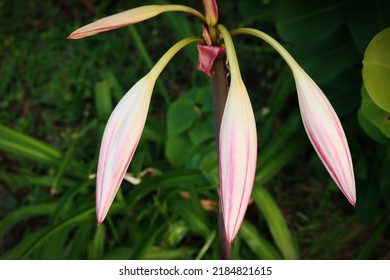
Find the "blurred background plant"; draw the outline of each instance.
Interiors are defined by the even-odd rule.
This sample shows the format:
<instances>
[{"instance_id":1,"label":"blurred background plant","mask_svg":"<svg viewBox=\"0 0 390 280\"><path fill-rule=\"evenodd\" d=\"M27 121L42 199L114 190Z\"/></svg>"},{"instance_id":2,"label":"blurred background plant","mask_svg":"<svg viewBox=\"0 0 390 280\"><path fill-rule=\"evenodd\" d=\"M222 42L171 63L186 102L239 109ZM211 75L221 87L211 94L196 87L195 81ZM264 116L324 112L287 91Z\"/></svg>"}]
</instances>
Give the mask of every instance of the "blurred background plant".
<instances>
[{"instance_id":1,"label":"blurred background plant","mask_svg":"<svg viewBox=\"0 0 390 280\"><path fill-rule=\"evenodd\" d=\"M75 29L96 19L124 10L146 4L167 4L164 0L126 2L83 0L40 1L0 0L0 257L4 259L217 259L219 255L217 235L218 179L209 77L195 70L196 60L196 45L188 47L170 63L158 82L142 138L129 170L130 180L123 183L107 219L101 226L97 227L94 213L97 152L105 123L114 106L124 94L174 42L187 36L201 35L199 23L191 17L177 13L168 13L138 25L127 27L82 40L69 41L65 38ZM267 32L282 42L326 93L341 118L351 149L357 180L357 207L353 209L334 185L306 138L297 108L294 84L290 70L276 53L267 45L249 37L235 38L241 69L255 112L259 136L259 156L255 186L246 218L232 249L233 259L390 259L390 149L390 111L386 104L389 97L390 65L389 50L390 4L385 0L370 1L242 0L229 3L219 3L221 20L228 27L253 27ZM378 69L374 58L378 49L382 51L383 69ZM202 1L188 0L184 4L202 10ZM364 54L370 41L383 30L381 35ZM366 91L362 77L363 58L365 70Z\"/></svg>"}]
</instances>

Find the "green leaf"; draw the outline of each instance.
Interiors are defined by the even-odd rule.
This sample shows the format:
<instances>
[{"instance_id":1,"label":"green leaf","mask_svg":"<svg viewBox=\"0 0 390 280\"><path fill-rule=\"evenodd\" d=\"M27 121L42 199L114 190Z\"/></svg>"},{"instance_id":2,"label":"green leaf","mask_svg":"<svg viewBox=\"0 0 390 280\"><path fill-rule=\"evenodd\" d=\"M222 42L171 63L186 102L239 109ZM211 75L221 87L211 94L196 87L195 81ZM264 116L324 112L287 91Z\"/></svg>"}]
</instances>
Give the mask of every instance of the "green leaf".
<instances>
[{"instance_id":1,"label":"green leaf","mask_svg":"<svg viewBox=\"0 0 390 280\"><path fill-rule=\"evenodd\" d=\"M78 183L80 184L76 187L71 188L62 194L59 200L58 199L57 205L52 214L50 218L50 224L54 224L60 220L64 215L64 213L66 213L74 208L74 198L81 193L86 191L88 187L90 187L94 186L94 182L92 180L88 180L83 183Z\"/></svg>"},{"instance_id":2,"label":"green leaf","mask_svg":"<svg viewBox=\"0 0 390 280\"><path fill-rule=\"evenodd\" d=\"M213 111L212 94L210 85L207 85L207 86L196 88L195 100L197 104L200 104L202 113L203 112L208 112L212 113Z\"/></svg>"},{"instance_id":3,"label":"green leaf","mask_svg":"<svg viewBox=\"0 0 390 280\"><path fill-rule=\"evenodd\" d=\"M133 248L131 247L117 247L105 254L103 259L108 260L129 260L131 255L133 251Z\"/></svg>"},{"instance_id":4,"label":"green leaf","mask_svg":"<svg viewBox=\"0 0 390 280\"><path fill-rule=\"evenodd\" d=\"M88 255L88 259L101 259L103 255L104 246L105 242L106 234L105 226L103 225L99 225L101 226L98 226L95 232L95 234L89 245Z\"/></svg>"},{"instance_id":5,"label":"green leaf","mask_svg":"<svg viewBox=\"0 0 390 280\"><path fill-rule=\"evenodd\" d=\"M170 226L167 232L166 237L166 243L171 247L177 246L188 232L189 229L184 220L179 220Z\"/></svg>"},{"instance_id":6,"label":"green leaf","mask_svg":"<svg viewBox=\"0 0 390 280\"><path fill-rule=\"evenodd\" d=\"M381 162L377 160L378 161L370 162L371 167L373 174L366 179L357 189L357 197L364 198L359 200L359 203L356 204L355 213L357 221L368 226L372 225L375 221L375 217L379 217L381 211L382 197L383 195L380 188L381 178L379 175L380 173ZM387 172L388 175L388 169Z\"/></svg>"},{"instance_id":7,"label":"green leaf","mask_svg":"<svg viewBox=\"0 0 390 280\"><path fill-rule=\"evenodd\" d=\"M361 100L360 92L361 84L361 69L354 68L350 68L345 72L335 78L332 82L322 86L322 89L326 94L329 100L336 112L339 117L341 117L356 111L360 104Z\"/></svg>"},{"instance_id":8,"label":"green leaf","mask_svg":"<svg viewBox=\"0 0 390 280\"><path fill-rule=\"evenodd\" d=\"M296 248L296 244L291 234L284 218L276 203L266 189L256 184L252 192L252 196L257 206L260 210L264 216L266 220L274 240L279 249L282 253L285 259L298 259L298 252Z\"/></svg>"},{"instance_id":9,"label":"green leaf","mask_svg":"<svg viewBox=\"0 0 390 280\"><path fill-rule=\"evenodd\" d=\"M204 186L208 184L208 183L204 175L198 170L174 170L176 171L165 172L160 175L156 176L152 178L143 180L132 193L128 198L127 204L129 209L131 209L135 203L142 199L145 196L156 190L168 189L183 190L188 190L188 186Z\"/></svg>"},{"instance_id":10,"label":"green leaf","mask_svg":"<svg viewBox=\"0 0 390 280\"><path fill-rule=\"evenodd\" d=\"M210 232L208 225L206 222L207 220L204 212L198 211L194 205L188 201L181 198L176 197L174 201L171 202L177 212L187 223L190 228L193 232L206 238Z\"/></svg>"},{"instance_id":11,"label":"green leaf","mask_svg":"<svg viewBox=\"0 0 390 280\"><path fill-rule=\"evenodd\" d=\"M190 141L189 137L184 134L178 134L180 135L176 135L168 136L168 138L166 143L165 150L166 156L170 163L175 166L177 167L179 166L183 166L187 160L193 148L193 146Z\"/></svg>"},{"instance_id":12,"label":"green leaf","mask_svg":"<svg viewBox=\"0 0 390 280\"><path fill-rule=\"evenodd\" d=\"M384 110L390 113L390 41L390 28L387 28L375 36L367 48L364 56L363 65L363 80L368 93L375 103Z\"/></svg>"},{"instance_id":13,"label":"green leaf","mask_svg":"<svg viewBox=\"0 0 390 280\"><path fill-rule=\"evenodd\" d=\"M6 127L0 124L0 149L35 161L39 163L47 164L52 165L58 167L63 163L63 157L62 152L38 140L19 132ZM71 156L70 158L66 159L65 163L69 163L71 166L68 171L71 170L73 174L79 176L84 179L85 175L84 165L74 160ZM64 169L67 166L63 166Z\"/></svg>"},{"instance_id":14,"label":"green leaf","mask_svg":"<svg viewBox=\"0 0 390 280\"><path fill-rule=\"evenodd\" d=\"M91 237L96 229L96 222L94 221L87 221L82 224L76 228L70 241L69 248L67 255L67 259L80 259L86 256L87 247L86 244L89 244Z\"/></svg>"},{"instance_id":15,"label":"green leaf","mask_svg":"<svg viewBox=\"0 0 390 280\"><path fill-rule=\"evenodd\" d=\"M360 109L363 116L369 121L377 128L378 128L380 132L388 138L390 139L390 113L383 110L375 104L368 94L365 88L366 87L362 87L362 100L361 107Z\"/></svg>"},{"instance_id":16,"label":"green leaf","mask_svg":"<svg viewBox=\"0 0 390 280\"><path fill-rule=\"evenodd\" d=\"M195 146L197 146L203 142L207 140L213 139L215 134L214 129L214 119L212 115L211 115L205 120L201 121L196 124L194 128L190 130L189 135L192 142Z\"/></svg>"},{"instance_id":17,"label":"green leaf","mask_svg":"<svg viewBox=\"0 0 390 280\"><path fill-rule=\"evenodd\" d=\"M380 169L379 177L381 178L380 181L380 188L383 199L385 202L388 208L390 208L390 176L388 176L388 172L390 169L390 151L388 150L387 160L383 163Z\"/></svg>"},{"instance_id":18,"label":"green leaf","mask_svg":"<svg viewBox=\"0 0 390 280\"><path fill-rule=\"evenodd\" d=\"M390 144L390 142L388 138L374 125L368 120L362 112L362 109L360 108L357 115L359 124L365 133L374 140L380 143L385 144Z\"/></svg>"},{"instance_id":19,"label":"green leaf","mask_svg":"<svg viewBox=\"0 0 390 280\"><path fill-rule=\"evenodd\" d=\"M2 260L13 260L20 259L18 260L26 259L29 257L27 254L31 253L29 249L35 246L39 248L40 247L35 244L39 243L40 237L44 235L47 231L47 228L41 228L36 231L32 233L29 233L26 237L4 254L1 257Z\"/></svg>"},{"instance_id":20,"label":"green leaf","mask_svg":"<svg viewBox=\"0 0 390 280\"><path fill-rule=\"evenodd\" d=\"M312 78L317 84L324 84L328 83L353 66L357 63L361 61L361 56L356 50L348 29L344 28L340 28L325 40L312 44L303 45L299 44L292 52L292 53L298 62Z\"/></svg>"},{"instance_id":21,"label":"green leaf","mask_svg":"<svg viewBox=\"0 0 390 280\"><path fill-rule=\"evenodd\" d=\"M99 137L101 138L103 134L106 123L113 109L112 96L111 97L110 87L109 83L105 80L98 82L95 86L95 100L96 112L99 122L98 130L99 132Z\"/></svg>"},{"instance_id":22,"label":"green leaf","mask_svg":"<svg viewBox=\"0 0 390 280\"><path fill-rule=\"evenodd\" d=\"M102 77L107 84L108 82L109 87L111 91L115 101L118 103L121 99L124 96L125 92L120 84L118 80L112 71L104 71L106 72L102 73ZM112 107L112 105L112 101L113 100L109 101ZM112 110L112 108L111 107L111 112Z\"/></svg>"},{"instance_id":23,"label":"green leaf","mask_svg":"<svg viewBox=\"0 0 390 280\"><path fill-rule=\"evenodd\" d=\"M268 102L268 106L271 110L270 115L275 116L273 115L279 114L289 97L290 97L291 91L295 90L294 80L289 67L286 63L278 75L277 81L275 83Z\"/></svg>"},{"instance_id":24,"label":"green leaf","mask_svg":"<svg viewBox=\"0 0 390 280\"><path fill-rule=\"evenodd\" d=\"M48 216L53 212L56 206L55 204L36 204L38 205L34 205L22 207L12 212L5 217L0 221L0 238L8 231L19 222L22 220L35 217L47 215Z\"/></svg>"},{"instance_id":25,"label":"green leaf","mask_svg":"<svg viewBox=\"0 0 390 280\"><path fill-rule=\"evenodd\" d=\"M15 154L21 156L31 159L38 162L52 164L56 166L60 163L61 157L62 157L61 152L47 145L40 141L4 126L0 124L0 150L4 150Z\"/></svg>"},{"instance_id":26,"label":"green leaf","mask_svg":"<svg viewBox=\"0 0 390 280\"><path fill-rule=\"evenodd\" d=\"M264 115L265 114L256 114L261 116L257 121L261 123L261 131L262 136L258 138L258 149L264 152L269 150L264 149L267 144L279 139L279 135L275 137L275 121L279 118L279 114L283 111L286 104L290 99L291 93L295 91L295 86L293 76L291 73L291 70L286 63L282 68L273 87L272 91L269 98L267 108L269 108L269 113ZM282 129L284 129L288 126L287 124L282 126ZM263 153L260 153L259 156L263 156Z\"/></svg>"},{"instance_id":27,"label":"green leaf","mask_svg":"<svg viewBox=\"0 0 390 280\"><path fill-rule=\"evenodd\" d=\"M192 259L192 254L193 256L194 250L191 248L187 248L183 247L172 249L166 249L154 247L150 247L148 251L144 256L145 261L146 260L185 260Z\"/></svg>"},{"instance_id":28,"label":"green leaf","mask_svg":"<svg viewBox=\"0 0 390 280\"><path fill-rule=\"evenodd\" d=\"M377 245L377 244L383 236L385 230L390 223L390 219L388 218L387 220L383 220L375 229L368 240L362 247L357 257L357 259L362 260L367 260L372 258L371 254Z\"/></svg>"},{"instance_id":29,"label":"green leaf","mask_svg":"<svg viewBox=\"0 0 390 280\"><path fill-rule=\"evenodd\" d=\"M54 235L47 239L43 245L38 248L37 249L34 253L31 258L38 259L47 259L51 260L66 259L66 252L67 250L65 249L69 234L71 229L70 228L66 228L60 231L59 231Z\"/></svg>"},{"instance_id":30,"label":"green leaf","mask_svg":"<svg viewBox=\"0 0 390 280\"><path fill-rule=\"evenodd\" d=\"M241 1L243 0L239 1L238 0L238 5L240 13L247 19L248 18L255 18L262 21L266 21L270 22L274 20L274 1L267 1L249 0Z\"/></svg>"},{"instance_id":31,"label":"green leaf","mask_svg":"<svg viewBox=\"0 0 390 280\"><path fill-rule=\"evenodd\" d=\"M200 249L198 254L195 259L198 260L202 259L205 254L210 248L214 241L216 237L216 231L212 231L206 239L204 246Z\"/></svg>"},{"instance_id":32,"label":"green leaf","mask_svg":"<svg viewBox=\"0 0 390 280\"><path fill-rule=\"evenodd\" d=\"M161 145L165 143L166 131L165 125L161 125L161 120L152 115L150 115L147 120L142 134L142 140L149 140Z\"/></svg>"},{"instance_id":33,"label":"green leaf","mask_svg":"<svg viewBox=\"0 0 390 280\"><path fill-rule=\"evenodd\" d=\"M289 119L285 121L283 126L278 134L274 136L274 139L268 143L265 147L262 147L263 152L259 154L257 164L258 166L262 166L262 169L267 167L264 167L270 164L268 162L277 161L279 152L283 151L283 155L286 155L291 148L288 144L292 138L299 128L301 121L301 117L297 114L292 114ZM285 148L288 147L286 152Z\"/></svg>"},{"instance_id":34,"label":"green leaf","mask_svg":"<svg viewBox=\"0 0 390 280\"><path fill-rule=\"evenodd\" d=\"M51 186L56 177L53 175L44 176L36 174L31 174L29 170L22 169L18 169L18 173L13 173L4 171L0 171L0 178L10 185L21 185L25 187L34 187L34 188L38 186L47 188ZM71 185L76 184L74 180L67 178L62 178L61 182L65 185Z\"/></svg>"},{"instance_id":35,"label":"green leaf","mask_svg":"<svg viewBox=\"0 0 390 280\"><path fill-rule=\"evenodd\" d=\"M248 246L253 253L260 259L267 260L279 260L283 258L274 247L274 246L269 243L257 230L253 225L248 222L244 220L240 227L239 236Z\"/></svg>"},{"instance_id":36,"label":"green leaf","mask_svg":"<svg viewBox=\"0 0 390 280\"><path fill-rule=\"evenodd\" d=\"M176 36L179 39L187 37L193 36L194 32L194 26L189 23L189 22L182 13L165 13L161 15L167 23L172 29L172 34ZM196 48L192 47L188 47L184 48L185 55L186 54L188 59L190 59L191 63L195 63L196 61L197 56L197 52ZM167 3L167 1L160 1L163 2ZM163 36L165 36L162 34L158 34Z\"/></svg>"},{"instance_id":37,"label":"green leaf","mask_svg":"<svg viewBox=\"0 0 390 280\"><path fill-rule=\"evenodd\" d=\"M25 259L29 257L31 253L38 249L46 240L54 235L61 230L71 227L86 220L94 218L94 208L89 208L89 209L81 211L57 224L50 227L45 227L31 234L27 235L25 239L24 239L9 251L1 257L3 259Z\"/></svg>"},{"instance_id":38,"label":"green leaf","mask_svg":"<svg viewBox=\"0 0 390 280\"><path fill-rule=\"evenodd\" d=\"M112 98L110 91L110 86L108 82L104 80L99 82L95 85L95 102L97 113L98 116L107 118L107 116L111 113L113 109Z\"/></svg>"},{"instance_id":39,"label":"green leaf","mask_svg":"<svg viewBox=\"0 0 390 280\"><path fill-rule=\"evenodd\" d=\"M364 1L354 1L352 5L348 9L349 15L348 20L349 26L355 45L360 52L363 53L367 47L372 38L378 33L385 28L390 26L390 1L386 0L378 0L374 1L370 0Z\"/></svg>"},{"instance_id":40,"label":"green leaf","mask_svg":"<svg viewBox=\"0 0 390 280\"><path fill-rule=\"evenodd\" d=\"M130 259L144 259L146 254L151 248L155 240L161 233L165 225L163 224L152 224L143 234L140 239L139 239L135 245L131 255Z\"/></svg>"},{"instance_id":41,"label":"green leaf","mask_svg":"<svg viewBox=\"0 0 390 280\"><path fill-rule=\"evenodd\" d=\"M128 28L130 35L136 46L140 54L140 58L142 58L147 66L149 67L147 68L151 68L155 65L154 64L148 51L135 25L129 25ZM158 90L159 90L163 97L167 106L170 105L170 97L168 92L163 82L159 79L156 82L156 86Z\"/></svg>"},{"instance_id":42,"label":"green leaf","mask_svg":"<svg viewBox=\"0 0 390 280\"><path fill-rule=\"evenodd\" d=\"M351 1L347 0L341 1L337 0L319 1L293 0L278 0L276 6L276 24L278 32L283 39L298 44L302 44L318 42L323 40L329 36L343 24L345 20L345 16L343 14L343 8Z\"/></svg>"},{"instance_id":43,"label":"green leaf","mask_svg":"<svg viewBox=\"0 0 390 280\"><path fill-rule=\"evenodd\" d=\"M64 175L68 168L71 164L73 157L74 149L79 138L75 136L72 136L70 140L69 146L62 159L56 176L52 183L52 192L60 192L61 190L62 180L64 179Z\"/></svg>"},{"instance_id":44,"label":"green leaf","mask_svg":"<svg viewBox=\"0 0 390 280\"><path fill-rule=\"evenodd\" d=\"M273 142L269 145L270 149L275 150L275 152L269 160L264 160L264 157L259 157L259 171L257 172L255 181L259 184L263 184L272 179L280 170L282 168L298 155L308 146L308 142L307 138L305 139L303 135L298 135L290 139L289 144L282 149L277 150L277 146L281 143L278 141ZM266 157L271 156L267 152ZM264 147L264 151L268 150ZM262 160L265 163L261 164Z\"/></svg>"},{"instance_id":45,"label":"green leaf","mask_svg":"<svg viewBox=\"0 0 390 280\"><path fill-rule=\"evenodd\" d=\"M194 105L192 101L183 98L176 101L169 107L167 120L168 132L168 136L175 135L179 134L189 129L193 124L196 118L196 114L194 110Z\"/></svg>"}]
</instances>

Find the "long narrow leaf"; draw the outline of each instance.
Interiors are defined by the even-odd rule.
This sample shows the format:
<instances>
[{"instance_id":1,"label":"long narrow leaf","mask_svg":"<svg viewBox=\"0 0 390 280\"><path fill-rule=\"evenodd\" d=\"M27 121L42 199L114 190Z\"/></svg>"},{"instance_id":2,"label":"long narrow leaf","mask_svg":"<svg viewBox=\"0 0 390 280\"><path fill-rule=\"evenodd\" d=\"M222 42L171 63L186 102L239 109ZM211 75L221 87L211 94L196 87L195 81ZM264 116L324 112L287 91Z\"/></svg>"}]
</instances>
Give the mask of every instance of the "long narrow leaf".
<instances>
[{"instance_id":1,"label":"long narrow leaf","mask_svg":"<svg viewBox=\"0 0 390 280\"><path fill-rule=\"evenodd\" d=\"M101 226L98 226L95 232L95 234L91 242L90 243L88 255L88 259L101 259L103 255L104 251L104 246L106 238L106 233L105 226L103 225L99 225Z\"/></svg>"},{"instance_id":2,"label":"long narrow leaf","mask_svg":"<svg viewBox=\"0 0 390 280\"><path fill-rule=\"evenodd\" d=\"M368 240L365 244L360 250L359 255L355 258L362 260L366 260L370 259L373 250L377 244L379 240L383 237L383 234L386 228L389 226L390 222L390 217L386 218L388 219L383 219L376 229L374 231Z\"/></svg>"},{"instance_id":3,"label":"long narrow leaf","mask_svg":"<svg viewBox=\"0 0 390 280\"><path fill-rule=\"evenodd\" d=\"M156 238L161 232L163 228L165 225L154 224L149 227L143 235L137 242L136 246L135 246L130 259L144 259L146 255L151 249L154 242Z\"/></svg>"},{"instance_id":4,"label":"long narrow leaf","mask_svg":"<svg viewBox=\"0 0 390 280\"><path fill-rule=\"evenodd\" d=\"M258 155L258 166L261 166L261 168L270 160L274 158L277 154L279 152L283 151L284 155L286 151L286 147L289 150L292 157L296 154L294 153L300 151L300 145L295 146L291 146L291 139L297 131L301 122L300 118L298 114L293 114L284 124L281 130L267 146L263 148L262 152Z\"/></svg>"},{"instance_id":5,"label":"long narrow leaf","mask_svg":"<svg viewBox=\"0 0 390 280\"><path fill-rule=\"evenodd\" d=\"M199 252L195 259L198 260L202 259L205 254L209 249L211 246L216 237L216 231L212 231L207 238L205 243L204 245Z\"/></svg>"},{"instance_id":6,"label":"long narrow leaf","mask_svg":"<svg viewBox=\"0 0 390 280\"><path fill-rule=\"evenodd\" d=\"M11 129L0 124L0 149L4 149L4 150L18 154L25 155L26 157L35 158L49 163L54 162L56 163L61 157L61 152L47 145L40 141L26 135L17 131Z\"/></svg>"},{"instance_id":7,"label":"long narrow leaf","mask_svg":"<svg viewBox=\"0 0 390 280\"><path fill-rule=\"evenodd\" d=\"M1 150L33 160L39 163L47 164L55 166L60 166L62 158L63 157L62 152L38 140L17 131L11 129L0 124L0 150ZM73 174L81 177L85 177L85 173L83 171L83 165L76 161L72 160Z\"/></svg>"},{"instance_id":8,"label":"long narrow leaf","mask_svg":"<svg viewBox=\"0 0 390 280\"><path fill-rule=\"evenodd\" d=\"M62 222L51 227L45 227L32 234L29 235L24 239L17 245L5 254L1 259L25 259L29 258L31 254L37 249L49 238L59 231L67 227L71 227L88 219L94 219L94 208L89 208L77 213L69 218L62 221Z\"/></svg>"},{"instance_id":9,"label":"long narrow leaf","mask_svg":"<svg viewBox=\"0 0 390 280\"><path fill-rule=\"evenodd\" d=\"M35 217L42 216L50 215L56 207L56 204L39 204L35 205L22 207L12 212L5 217L0 221L0 238L14 226L21 221L27 219Z\"/></svg>"},{"instance_id":10,"label":"long narrow leaf","mask_svg":"<svg viewBox=\"0 0 390 280\"><path fill-rule=\"evenodd\" d=\"M256 176L255 182L259 184L263 184L267 182L271 179L287 164L294 158L298 155L307 147L309 142L301 135L299 135L294 137L290 138L289 144L282 149L278 149L278 153L272 155L272 157L268 157L268 160L264 162ZM270 146L274 146L271 143Z\"/></svg>"},{"instance_id":11,"label":"long narrow leaf","mask_svg":"<svg viewBox=\"0 0 390 280\"><path fill-rule=\"evenodd\" d=\"M265 217L271 233L276 244L285 259L298 259L298 253L295 242L283 216L276 203L266 189L257 184L253 190L252 196L257 206Z\"/></svg>"},{"instance_id":12,"label":"long narrow leaf","mask_svg":"<svg viewBox=\"0 0 390 280\"><path fill-rule=\"evenodd\" d=\"M150 193L157 190L175 188L184 190L190 186L205 186L209 185L209 184L206 178L200 171L196 170L176 170L178 171L167 172L150 179L146 179L139 184L134 190L129 197L128 204L130 208L138 201L145 196Z\"/></svg>"},{"instance_id":13,"label":"long narrow leaf","mask_svg":"<svg viewBox=\"0 0 390 280\"><path fill-rule=\"evenodd\" d=\"M205 217L203 214L196 211L193 211L193 206L182 198L177 199L176 197L176 200L171 202L172 206L177 212L187 223L190 228L193 232L202 236L206 239L210 232L210 231L207 225Z\"/></svg>"},{"instance_id":14,"label":"long narrow leaf","mask_svg":"<svg viewBox=\"0 0 390 280\"><path fill-rule=\"evenodd\" d=\"M85 222L76 229L71 240L69 242L66 259L81 259L85 258L88 249L86 245L90 240L93 233L96 229L96 223L94 219L93 221L89 222Z\"/></svg>"},{"instance_id":15,"label":"long narrow leaf","mask_svg":"<svg viewBox=\"0 0 390 280\"><path fill-rule=\"evenodd\" d=\"M257 230L253 225L248 222L244 220L241 226L239 234L243 242L247 244L250 249L259 259L268 260L278 260L283 258L274 247L274 246L267 241Z\"/></svg>"}]
</instances>

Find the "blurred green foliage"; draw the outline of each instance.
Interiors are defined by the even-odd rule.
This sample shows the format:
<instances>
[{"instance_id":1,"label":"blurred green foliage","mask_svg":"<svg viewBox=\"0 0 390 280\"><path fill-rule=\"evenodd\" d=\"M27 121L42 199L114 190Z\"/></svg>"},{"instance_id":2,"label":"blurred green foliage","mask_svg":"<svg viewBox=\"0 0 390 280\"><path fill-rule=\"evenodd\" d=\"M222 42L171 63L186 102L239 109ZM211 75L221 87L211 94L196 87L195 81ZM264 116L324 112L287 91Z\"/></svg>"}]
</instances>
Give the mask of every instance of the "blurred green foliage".
<instances>
[{"instance_id":1,"label":"blurred green foliage","mask_svg":"<svg viewBox=\"0 0 390 280\"><path fill-rule=\"evenodd\" d=\"M152 65L173 43L186 36L201 35L201 25L192 16L175 13L162 15L131 27L126 27L81 40L69 41L65 38L75 29L101 17L134 7L154 3L163 4L167 1L65 1L22 1L0 0L0 258L5 259L218 259L218 178L211 95L208 77L196 71L196 47L191 46L175 57L163 73L156 86L143 136L129 169L129 175L141 182L137 185L124 181L106 220L101 226L96 226L94 210L94 177L100 140L106 121L114 106L128 89L149 70ZM234 259L378 259L389 259L389 238L390 183L389 114L379 108L366 92L362 77L362 61L367 47L376 34L390 26L390 8L387 0L368 1L242 0L237 2L219 3L220 21L230 28L246 26L260 29L279 39L291 52L324 91L340 116L351 148L357 182L357 208L353 210L331 180L305 136L297 107L294 82L289 69L269 46L247 36L234 38L242 72L255 112L259 136L258 166L253 199L232 250ZM185 4L202 11L201 1L188 0ZM389 89L383 86L384 94L389 95Z\"/></svg>"}]
</instances>

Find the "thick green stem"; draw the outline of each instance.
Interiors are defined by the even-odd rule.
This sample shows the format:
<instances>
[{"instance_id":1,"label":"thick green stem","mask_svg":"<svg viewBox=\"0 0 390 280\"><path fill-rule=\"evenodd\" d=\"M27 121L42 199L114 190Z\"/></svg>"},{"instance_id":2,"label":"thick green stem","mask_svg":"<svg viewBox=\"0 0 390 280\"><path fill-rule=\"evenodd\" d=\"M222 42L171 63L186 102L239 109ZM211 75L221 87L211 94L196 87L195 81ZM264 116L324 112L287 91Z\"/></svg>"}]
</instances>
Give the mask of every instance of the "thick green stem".
<instances>
[{"instance_id":1,"label":"thick green stem","mask_svg":"<svg viewBox=\"0 0 390 280\"><path fill-rule=\"evenodd\" d=\"M211 79L212 90L213 96L214 116L215 124L215 136L218 155L219 153L219 134L225 105L227 97L228 89L223 59L219 59L214 62L213 69L214 73ZM231 247L226 238L222 209L220 209L219 214L219 230L220 252L220 259L227 260L231 258Z\"/></svg>"}]
</instances>

